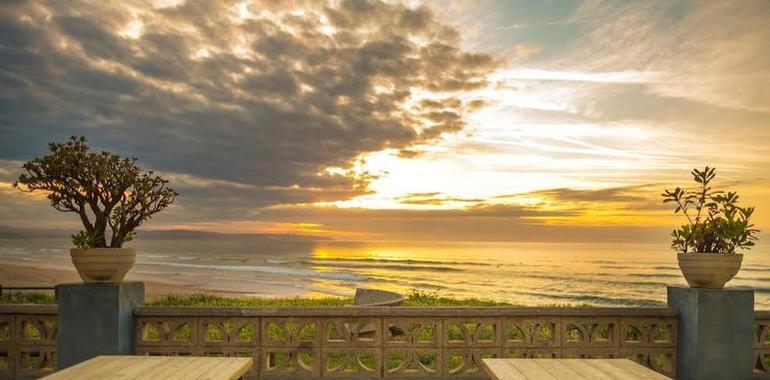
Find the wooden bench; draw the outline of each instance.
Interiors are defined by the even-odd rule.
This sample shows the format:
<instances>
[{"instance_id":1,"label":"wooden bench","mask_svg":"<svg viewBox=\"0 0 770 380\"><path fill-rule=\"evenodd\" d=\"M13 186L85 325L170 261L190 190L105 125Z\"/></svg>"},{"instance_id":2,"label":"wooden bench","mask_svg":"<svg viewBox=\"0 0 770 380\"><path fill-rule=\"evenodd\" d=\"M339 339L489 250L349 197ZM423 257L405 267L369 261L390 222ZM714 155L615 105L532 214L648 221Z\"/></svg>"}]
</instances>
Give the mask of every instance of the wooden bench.
<instances>
[{"instance_id":1,"label":"wooden bench","mask_svg":"<svg viewBox=\"0 0 770 380\"><path fill-rule=\"evenodd\" d=\"M150 356L99 356L78 364L45 377L46 380L95 379L113 379L149 380L166 379L191 380L195 379L204 380L237 380L250 370L253 364L253 358L201 357L172 357Z\"/></svg>"},{"instance_id":2,"label":"wooden bench","mask_svg":"<svg viewBox=\"0 0 770 380\"><path fill-rule=\"evenodd\" d=\"M644 366L627 359L482 359L482 366L488 375L494 380L642 380L665 380L669 378Z\"/></svg>"}]
</instances>

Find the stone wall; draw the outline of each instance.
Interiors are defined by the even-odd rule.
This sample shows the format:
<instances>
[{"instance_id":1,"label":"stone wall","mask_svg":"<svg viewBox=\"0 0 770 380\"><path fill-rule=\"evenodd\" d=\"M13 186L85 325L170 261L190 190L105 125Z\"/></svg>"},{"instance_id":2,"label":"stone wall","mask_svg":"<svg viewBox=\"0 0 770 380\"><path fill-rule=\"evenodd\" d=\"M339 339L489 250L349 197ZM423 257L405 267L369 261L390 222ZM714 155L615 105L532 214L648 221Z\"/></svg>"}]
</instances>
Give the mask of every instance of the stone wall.
<instances>
[{"instance_id":1,"label":"stone wall","mask_svg":"<svg viewBox=\"0 0 770 380\"><path fill-rule=\"evenodd\" d=\"M137 309L137 353L144 355L216 355L253 357L255 364L248 378L293 378L297 379L347 377L359 379L376 378L432 378L487 379L479 367L480 359L485 357L606 358L629 358L670 376L674 375L676 364L677 313L663 308L425 308L370 308L362 307L278 309L206 308L164 308L146 307Z\"/></svg>"},{"instance_id":2,"label":"stone wall","mask_svg":"<svg viewBox=\"0 0 770 380\"><path fill-rule=\"evenodd\" d=\"M478 370L477 361L483 357L628 357L668 375L674 375L678 318L676 312L663 308L644 309L636 308L364 308L355 307L290 309L253 308L170 308L144 307L136 311L137 320L136 353L151 355L238 355L254 357L255 363L249 378L351 377L356 378L485 378ZM42 377L56 369L57 307L38 305L0 305L0 379L21 379ZM770 312L756 311L755 378L770 378Z\"/></svg>"}]
</instances>

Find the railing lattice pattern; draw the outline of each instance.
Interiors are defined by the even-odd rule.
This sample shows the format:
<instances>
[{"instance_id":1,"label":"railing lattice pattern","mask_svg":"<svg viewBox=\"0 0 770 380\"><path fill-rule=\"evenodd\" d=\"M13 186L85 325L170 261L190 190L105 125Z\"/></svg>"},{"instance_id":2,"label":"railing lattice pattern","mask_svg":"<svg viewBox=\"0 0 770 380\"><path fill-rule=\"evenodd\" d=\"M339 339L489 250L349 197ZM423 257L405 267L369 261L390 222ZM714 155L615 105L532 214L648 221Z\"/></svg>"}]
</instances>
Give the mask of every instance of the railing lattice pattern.
<instances>
[{"instance_id":1,"label":"railing lattice pattern","mask_svg":"<svg viewBox=\"0 0 770 380\"><path fill-rule=\"evenodd\" d=\"M56 367L56 350L57 316L55 306L26 305L22 306L9 305L0 310L0 379L29 378L35 378L44 376L53 372Z\"/></svg>"},{"instance_id":2,"label":"railing lattice pattern","mask_svg":"<svg viewBox=\"0 0 770 380\"><path fill-rule=\"evenodd\" d=\"M755 314L755 324L756 338L754 351L755 353L755 374L757 378L770 379L770 311L757 311Z\"/></svg>"},{"instance_id":3,"label":"railing lattice pattern","mask_svg":"<svg viewBox=\"0 0 770 380\"><path fill-rule=\"evenodd\" d=\"M252 357L255 363L250 378L423 378L487 379L479 367L480 359L488 357L599 358L629 358L670 376L674 376L676 364L677 315L669 309L626 309L556 308L552 309L500 308L364 308L344 307L317 309L263 309L143 308L138 311L136 353L147 355L215 355Z\"/></svg>"}]
</instances>

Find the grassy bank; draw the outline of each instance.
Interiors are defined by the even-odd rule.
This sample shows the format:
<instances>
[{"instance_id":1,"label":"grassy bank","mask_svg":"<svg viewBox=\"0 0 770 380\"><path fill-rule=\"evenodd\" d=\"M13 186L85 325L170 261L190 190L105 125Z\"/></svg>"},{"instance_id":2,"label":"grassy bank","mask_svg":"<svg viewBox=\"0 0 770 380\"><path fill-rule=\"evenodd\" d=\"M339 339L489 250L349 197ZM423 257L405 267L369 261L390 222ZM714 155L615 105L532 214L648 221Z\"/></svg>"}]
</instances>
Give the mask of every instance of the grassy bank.
<instances>
[{"instance_id":1,"label":"grassy bank","mask_svg":"<svg viewBox=\"0 0 770 380\"><path fill-rule=\"evenodd\" d=\"M16 292L3 292L0 296L0 304L55 304L55 299L53 295L40 293Z\"/></svg>"},{"instance_id":2,"label":"grassy bank","mask_svg":"<svg viewBox=\"0 0 770 380\"><path fill-rule=\"evenodd\" d=\"M330 307L352 305L354 299L338 297L314 298L262 298L239 296L229 297L204 294L173 294L147 302L149 306L196 307ZM406 296L404 306L412 307L481 306L511 306L511 304L486 298L474 298L470 297L462 298L454 297L433 292L425 292L415 290ZM52 295L37 293L3 293L0 297L0 303L23 304L27 303L38 304L52 304L56 302Z\"/></svg>"}]
</instances>

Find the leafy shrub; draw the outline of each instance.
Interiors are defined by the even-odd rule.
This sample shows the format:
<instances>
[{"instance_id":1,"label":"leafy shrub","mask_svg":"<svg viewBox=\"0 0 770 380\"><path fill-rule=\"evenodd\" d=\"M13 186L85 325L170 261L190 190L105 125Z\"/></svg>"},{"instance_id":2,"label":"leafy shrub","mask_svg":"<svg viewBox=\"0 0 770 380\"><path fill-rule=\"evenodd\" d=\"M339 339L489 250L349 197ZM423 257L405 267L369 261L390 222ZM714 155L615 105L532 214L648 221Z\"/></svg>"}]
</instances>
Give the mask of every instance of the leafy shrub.
<instances>
[{"instance_id":1,"label":"leafy shrub","mask_svg":"<svg viewBox=\"0 0 770 380\"><path fill-rule=\"evenodd\" d=\"M750 249L758 239L755 234L759 232L750 221L755 209L754 207L742 207L738 206L739 195L735 192L714 191L710 186L716 175L716 169L707 167L702 170L694 169L691 173L694 180L698 185L696 189L686 190L678 187L673 190L666 190L662 195L664 203L675 203L675 213L682 213L686 218L688 223L673 231L672 235L673 239L671 247L678 252L709 253L722 253L733 254L738 249Z\"/></svg>"},{"instance_id":2,"label":"leafy shrub","mask_svg":"<svg viewBox=\"0 0 770 380\"><path fill-rule=\"evenodd\" d=\"M74 245L80 248L121 247L124 242L131 240L137 227L172 204L178 194L172 189L167 187L168 180L156 175L151 171L144 171L137 166L135 158L124 158L108 152L95 153L89 151L85 137L72 137L67 143L49 143L50 155L28 161L23 166L27 173L20 175L14 186L25 192L44 191L54 209L77 214L86 230L72 236ZM109 245L106 233L108 226L111 230Z\"/></svg>"}]
</instances>

